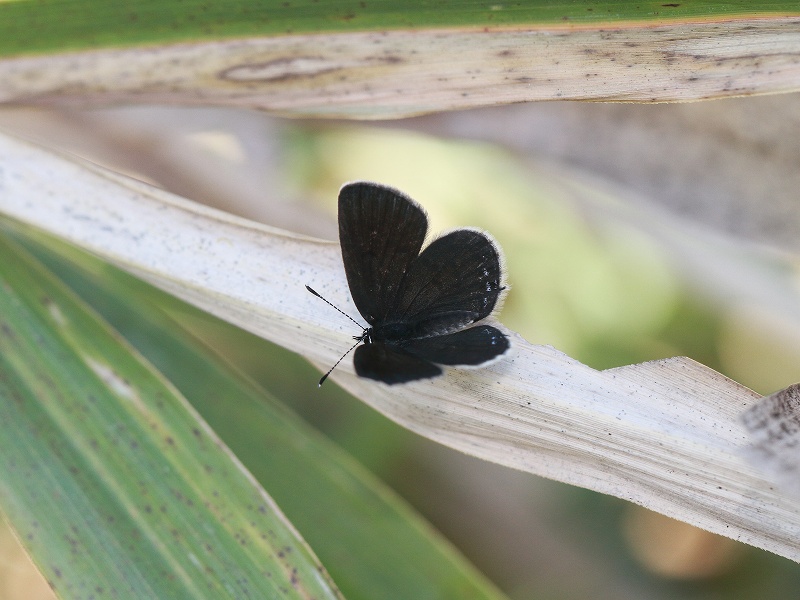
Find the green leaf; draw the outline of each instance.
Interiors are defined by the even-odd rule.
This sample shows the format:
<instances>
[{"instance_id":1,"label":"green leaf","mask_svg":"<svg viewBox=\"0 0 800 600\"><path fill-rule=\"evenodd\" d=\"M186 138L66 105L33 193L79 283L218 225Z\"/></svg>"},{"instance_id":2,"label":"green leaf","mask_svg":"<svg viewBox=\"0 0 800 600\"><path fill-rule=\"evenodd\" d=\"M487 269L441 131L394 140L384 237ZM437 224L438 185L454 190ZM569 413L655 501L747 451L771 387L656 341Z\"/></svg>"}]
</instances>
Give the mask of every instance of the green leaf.
<instances>
[{"instance_id":1,"label":"green leaf","mask_svg":"<svg viewBox=\"0 0 800 600\"><path fill-rule=\"evenodd\" d=\"M36 245L29 236L23 239L31 250L110 321L179 388L268 491L314 549L348 599L430 598L499 599L503 596L403 502L353 460L229 366L205 346L181 329L162 310L199 314L197 310L85 254L40 235L35 235Z\"/></svg>"},{"instance_id":2,"label":"green leaf","mask_svg":"<svg viewBox=\"0 0 800 600\"><path fill-rule=\"evenodd\" d=\"M445 28L475 28L531 25L589 25L602 23L638 22L708 18L716 19L760 15L798 14L797 2L770 0L705 0L682 2L611 0L574 2L542 0L510 3L487 1L429 2L422 0L388 0L321 2L314 0L228 0L224 2L140 0L135 3L110 2L99 0L19 0L0 2L0 55L86 49L144 44L210 40L251 36L277 36L306 33Z\"/></svg>"},{"instance_id":3,"label":"green leaf","mask_svg":"<svg viewBox=\"0 0 800 600\"><path fill-rule=\"evenodd\" d=\"M111 597L126 598L336 598L340 596L309 549L266 494L170 384L89 309L29 255L9 239L0 239L0 456L0 508L57 594L63 598Z\"/></svg>"}]
</instances>

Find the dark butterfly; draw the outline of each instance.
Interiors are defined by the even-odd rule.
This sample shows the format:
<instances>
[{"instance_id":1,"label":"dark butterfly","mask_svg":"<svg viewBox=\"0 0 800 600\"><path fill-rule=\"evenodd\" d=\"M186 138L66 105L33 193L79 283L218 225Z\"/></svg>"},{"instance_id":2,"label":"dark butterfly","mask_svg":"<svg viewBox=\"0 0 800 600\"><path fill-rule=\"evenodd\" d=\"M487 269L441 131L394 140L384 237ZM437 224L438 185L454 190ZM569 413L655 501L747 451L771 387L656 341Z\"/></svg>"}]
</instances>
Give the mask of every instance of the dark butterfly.
<instances>
[{"instance_id":1,"label":"dark butterfly","mask_svg":"<svg viewBox=\"0 0 800 600\"><path fill-rule=\"evenodd\" d=\"M438 376L443 372L440 366L481 366L505 353L511 347L508 338L496 328L485 324L468 327L492 314L503 289L500 250L486 234L472 229L456 229L434 240L420 253L428 228L428 219L421 206L398 190L371 182L347 183L340 191L338 206L339 234L343 261L350 290L357 309L369 325L360 336L353 337L361 344L354 353L354 367L359 376L392 384Z\"/></svg>"}]
</instances>

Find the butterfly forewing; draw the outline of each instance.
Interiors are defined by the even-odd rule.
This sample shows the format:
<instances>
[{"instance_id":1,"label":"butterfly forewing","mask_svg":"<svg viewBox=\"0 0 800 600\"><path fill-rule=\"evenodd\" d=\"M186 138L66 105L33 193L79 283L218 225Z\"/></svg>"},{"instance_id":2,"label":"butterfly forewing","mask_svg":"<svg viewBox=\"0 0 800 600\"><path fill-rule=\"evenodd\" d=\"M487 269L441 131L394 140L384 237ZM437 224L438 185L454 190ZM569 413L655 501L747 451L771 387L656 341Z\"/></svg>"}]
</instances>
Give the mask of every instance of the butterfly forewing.
<instances>
[{"instance_id":1,"label":"butterfly forewing","mask_svg":"<svg viewBox=\"0 0 800 600\"><path fill-rule=\"evenodd\" d=\"M417 257L426 236L428 223L423 209L412 200L397 190L367 182L358 182L343 186L339 195L339 229L341 250L348 283L356 307L367 322L373 326L385 321L393 306L403 279L411 264Z\"/></svg>"},{"instance_id":2,"label":"butterfly forewing","mask_svg":"<svg viewBox=\"0 0 800 600\"><path fill-rule=\"evenodd\" d=\"M500 260L498 251L494 244L485 234L475 230L459 229L435 240L410 265L391 310L393 318L409 324L413 337L423 337L450 332L487 317L492 311L502 290Z\"/></svg>"}]
</instances>

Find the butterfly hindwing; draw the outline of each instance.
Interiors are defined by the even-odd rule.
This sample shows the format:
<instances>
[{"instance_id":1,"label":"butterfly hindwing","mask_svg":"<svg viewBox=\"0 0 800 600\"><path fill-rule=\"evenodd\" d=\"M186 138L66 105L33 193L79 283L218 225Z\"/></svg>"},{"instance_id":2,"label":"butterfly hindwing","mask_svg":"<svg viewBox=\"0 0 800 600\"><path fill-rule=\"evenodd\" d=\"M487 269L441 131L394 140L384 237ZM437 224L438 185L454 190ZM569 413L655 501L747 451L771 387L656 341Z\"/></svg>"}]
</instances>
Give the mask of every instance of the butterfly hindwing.
<instances>
[{"instance_id":1,"label":"butterfly hindwing","mask_svg":"<svg viewBox=\"0 0 800 600\"><path fill-rule=\"evenodd\" d=\"M509 347L509 340L502 332L493 326L485 325L480 325L448 334L410 340L402 344L402 348L418 358L440 364L451 366L474 366L483 364L505 353Z\"/></svg>"},{"instance_id":2,"label":"butterfly hindwing","mask_svg":"<svg viewBox=\"0 0 800 600\"><path fill-rule=\"evenodd\" d=\"M410 264L394 303L391 312L392 318L411 324L410 329L416 331L422 337L452 331L485 318L492 312L503 288L501 283L502 273L499 253L493 241L484 232L468 229L458 229L435 240Z\"/></svg>"},{"instance_id":3,"label":"butterfly hindwing","mask_svg":"<svg viewBox=\"0 0 800 600\"><path fill-rule=\"evenodd\" d=\"M384 382L391 385L421 379L431 378L442 374L442 369L428 361L412 354L400 348L380 342L375 342L362 345L356 348L353 359L356 372L359 376Z\"/></svg>"},{"instance_id":4,"label":"butterfly hindwing","mask_svg":"<svg viewBox=\"0 0 800 600\"><path fill-rule=\"evenodd\" d=\"M415 202L397 190L367 182L357 182L345 185L340 191L338 207L340 244L348 284L356 307L367 322L372 325L385 321L392 308L402 281L412 262L417 258L427 233L428 221L424 210Z\"/></svg>"}]
</instances>

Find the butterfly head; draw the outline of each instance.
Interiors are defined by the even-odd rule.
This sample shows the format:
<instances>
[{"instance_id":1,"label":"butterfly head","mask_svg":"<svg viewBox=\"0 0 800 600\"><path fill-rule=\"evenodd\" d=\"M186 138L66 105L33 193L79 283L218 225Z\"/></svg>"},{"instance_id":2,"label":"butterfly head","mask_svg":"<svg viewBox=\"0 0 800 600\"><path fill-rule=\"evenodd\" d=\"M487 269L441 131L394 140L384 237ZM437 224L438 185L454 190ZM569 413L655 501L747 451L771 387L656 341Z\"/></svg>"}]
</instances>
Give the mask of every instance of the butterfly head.
<instances>
[{"instance_id":1,"label":"butterfly head","mask_svg":"<svg viewBox=\"0 0 800 600\"><path fill-rule=\"evenodd\" d=\"M362 334L357 336L353 336L351 337L359 343L363 342L364 344L369 344L373 342L374 331L372 327L367 327L369 328L364 328Z\"/></svg>"}]
</instances>

